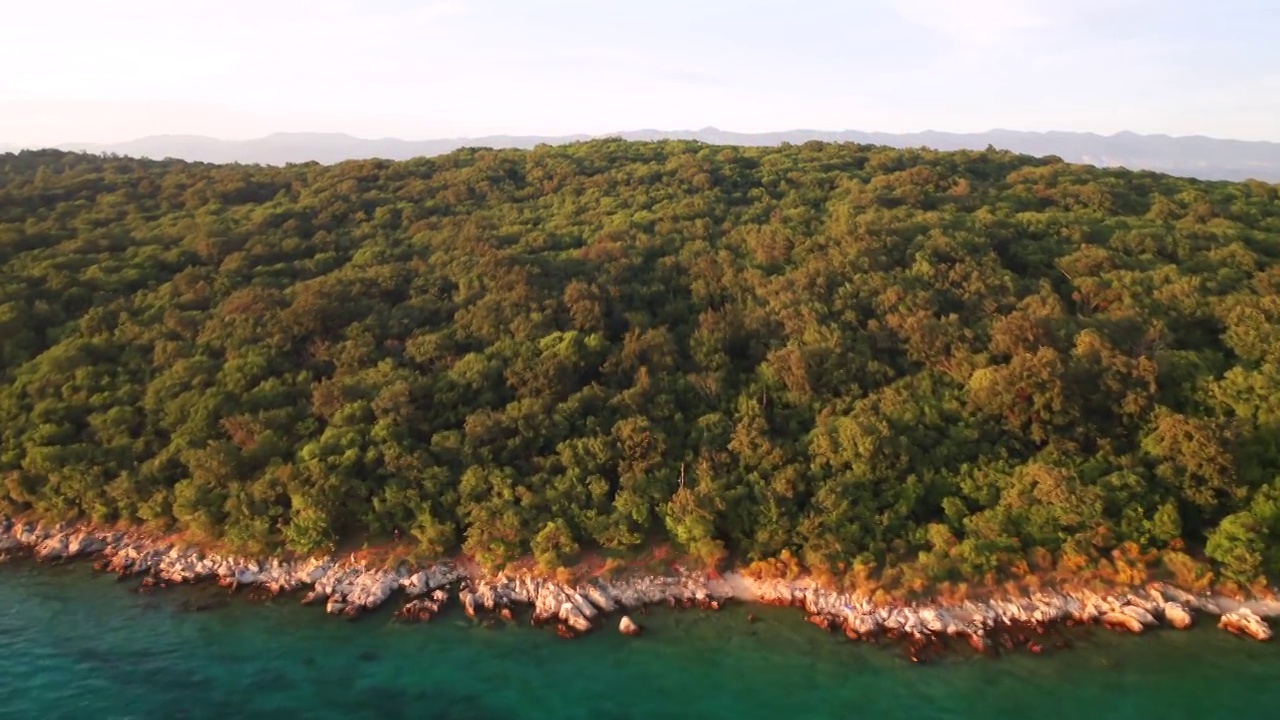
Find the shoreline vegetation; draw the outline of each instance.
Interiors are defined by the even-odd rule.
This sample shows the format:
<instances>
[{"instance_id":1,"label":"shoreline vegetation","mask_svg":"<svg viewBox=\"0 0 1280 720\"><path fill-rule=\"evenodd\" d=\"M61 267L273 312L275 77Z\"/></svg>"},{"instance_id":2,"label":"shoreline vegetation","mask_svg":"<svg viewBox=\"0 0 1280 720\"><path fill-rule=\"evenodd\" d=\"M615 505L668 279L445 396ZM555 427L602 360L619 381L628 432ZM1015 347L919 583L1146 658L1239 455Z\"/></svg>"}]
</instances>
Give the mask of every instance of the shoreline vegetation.
<instances>
[{"instance_id":1,"label":"shoreline vegetation","mask_svg":"<svg viewBox=\"0 0 1280 720\"><path fill-rule=\"evenodd\" d=\"M1269 642L1273 633L1267 618L1280 617L1280 604L1270 592L1245 599L1203 591L1194 593L1157 580L1101 589L1000 586L968 598L938 596L909 599L881 593L841 590L803 575L789 577L759 572L759 567L723 573L686 568L672 562L665 573L640 572L633 568L611 573L578 573L562 567L553 577L526 567L489 571L463 559L418 564L401 557L352 552L348 557L258 558L208 552L169 536L137 530L112 530L74 523L48 523L0 518L0 563L26 553L42 563L89 559L97 570L140 580L139 591L210 581L232 591L247 587L267 594L302 593L301 604L322 606L326 613L352 619L392 601L400 606L394 617L405 622L428 622L450 603L458 603L469 617L513 622L517 611L531 610L531 624L553 627L566 640L612 625L627 636L643 633L642 615L652 606L717 610L730 601L798 608L818 629L844 634L850 641L899 641L911 662L926 662L959 644L985 656L1012 651L1040 652L1069 645L1059 630L1076 625L1098 625L1114 631L1139 634L1161 627L1188 629L1198 615L1216 617L1217 627L1237 635Z\"/></svg>"},{"instance_id":2,"label":"shoreline vegetation","mask_svg":"<svg viewBox=\"0 0 1280 720\"><path fill-rule=\"evenodd\" d=\"M1268 594L1280 572L1280 185L1214 182L1076 165L997 150L945 152L824 143L759 148L609 139L525 151L469 148L434 158L265 167L157 161L52 151L0 154L0 516L82 522L122 534L17 524L20 546L48 558L100 549L104 566L162 583L204 576L275 591L305 582L337 612L377 605L400 588L428 591L408 614L433 615L442 572L448 602L530 605L539 619L576 633L601 612L590 585L612 604L713 603L727 597L801 606L817 625L870 636L986 638L998 630L1028 648L1044 623L1101 622L1131 631L1200 610L1255 636L1267 636ZM349 553L360 539L394 538L406 564L380 552ZM1239 612L1227 595L1258 599Z\"/></svg>"}]
</instances>

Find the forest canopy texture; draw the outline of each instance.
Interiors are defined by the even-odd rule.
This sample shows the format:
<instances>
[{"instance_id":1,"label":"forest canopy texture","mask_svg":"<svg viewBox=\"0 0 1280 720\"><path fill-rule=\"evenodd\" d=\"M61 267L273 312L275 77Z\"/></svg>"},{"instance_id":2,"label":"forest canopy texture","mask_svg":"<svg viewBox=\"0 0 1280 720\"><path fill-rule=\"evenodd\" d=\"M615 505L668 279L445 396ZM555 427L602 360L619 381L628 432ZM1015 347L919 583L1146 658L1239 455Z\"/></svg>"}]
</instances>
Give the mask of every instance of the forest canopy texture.
<instances>
[{"instance_id":1,"label":"forest canopy texture","mask_svg":"<svg viewBox=\"0 0 1280 720\"><path fill-rule=\"evenodd\" d=\"M811 566L921 564L939 578L980 575L1035 552L1098 558L1123 544L1203 553L1241 582L1280 570L1280 192L1267 183L1213 183L1081 166L1001 152L929 152L833 143L758 149L609 140L527 151L468 149L432 159L261 167L158 162L47 151L0 155L0 505L9 511L165 526L248 547L328 548L345 539L403 532L429 554L461 549L491 563L531 553L551 568L584 549L628 550L667 540L703 559L796 556Z\"/></svg>"}]
</instances>

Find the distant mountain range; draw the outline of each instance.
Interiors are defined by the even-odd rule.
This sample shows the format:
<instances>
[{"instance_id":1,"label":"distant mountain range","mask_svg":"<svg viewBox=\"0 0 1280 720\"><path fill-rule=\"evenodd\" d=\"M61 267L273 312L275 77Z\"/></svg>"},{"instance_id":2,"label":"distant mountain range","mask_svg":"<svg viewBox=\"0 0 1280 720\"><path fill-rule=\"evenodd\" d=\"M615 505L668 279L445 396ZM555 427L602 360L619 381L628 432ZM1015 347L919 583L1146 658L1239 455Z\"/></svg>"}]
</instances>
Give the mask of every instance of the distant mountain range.
<instances>
[{"instance_id":1,"label":"distant mountain range","mask_svg":"<svg viewBox=\"0 0 1280 720\"><path fill-rule=\"evenodd\" d=\"M58 148L160 159L168 157L215 163L282 164L315 161L325 164L360 158L402 159L442 154L464 147L530 148L540 144L560 144L600 137L619 137L635 140L692 139L712 144L762 146L811 141L851 142L903 147L929 147L941 150L980 149L990 146L1038 156L1055 155L1069 162L1147 170L1211 180L1256 179L1280 183L1280 143L1215 139L1201 136L1176 137L1125 132L1107 136L1090 133L995 130L979 133L926 132L901 134L871 132L797 130L749 135L706 128L692 131L641 130L598 136L496 136L409 141L397 139L363 139L344 134L318 133L280 133L252 140L230 141L195 135L159 135L122 143L100 144L70 143ZM0 145L0 150L17 148Z\"/></svg>"}]
</instances>

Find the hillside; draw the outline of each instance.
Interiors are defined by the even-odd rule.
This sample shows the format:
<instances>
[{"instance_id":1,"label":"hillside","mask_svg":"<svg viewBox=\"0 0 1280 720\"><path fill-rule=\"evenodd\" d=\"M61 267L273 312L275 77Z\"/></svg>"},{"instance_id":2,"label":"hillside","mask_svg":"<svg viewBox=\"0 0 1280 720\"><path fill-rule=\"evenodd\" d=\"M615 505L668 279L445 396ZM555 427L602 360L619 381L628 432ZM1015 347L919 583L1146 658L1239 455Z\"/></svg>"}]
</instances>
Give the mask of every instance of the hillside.
<instances>
[{"instance_id":1,"label":"hillside","mask_svg":"<svg viewBox=\"0 0 1280 720\"><path fill-rule=\"evenodd\" d=\"M280 167L221 166L109 158L53 151L0 155L0 510L165 525L235 544L310 549L402 528L428 553L461 548L489 563L531 552L551 568L583 549L627 550L666 540L707 560L795 555L812 567L891 566L907 561L935 580L976 576L1041 555L1097 559L1128 542L1147 549L1204 551L1239 581L1280 570L1280 198L1272 184L1207 182L1084 167L997 151L935 152L814 143L782 148L710 147L683 141L646 143L611 140L524 151L461 150L437 158Z\"/></svg>"},{"instance_id":2,"label":"hillside","mask_svg":"<svg viewBox=\"0 0 1280 720\"><path fill-rule=\"evenodd\" d=\"M983 150L989 146L1039 156L1055 155L1069 162L1152 171L1210 180L1261 180L1280 183L1280 143L1239 141L1201 137L1175 137L1124 132L1108 136L1091 133L994 130L980 133L927 132L899 134L874 132L798 130L768 133L738 133L705 128L691 131L641 130L616 134L620 138L639 141L694 140L718 145L774 146L815 141L872 144L903 148L927 147L938 150ZM540 144L563 144L589 140L589 136L496 136L409 141L391 138L365 139L337 133L280 133L256 139L231 141L199 136L165 135L112 144L69 144L60 149L159 159L172 158L203 162L281 165L308 162L334 163L346 160L377 158L399 160L438 155L469 147L532 149Z\"/></svg>"}]
</instances>

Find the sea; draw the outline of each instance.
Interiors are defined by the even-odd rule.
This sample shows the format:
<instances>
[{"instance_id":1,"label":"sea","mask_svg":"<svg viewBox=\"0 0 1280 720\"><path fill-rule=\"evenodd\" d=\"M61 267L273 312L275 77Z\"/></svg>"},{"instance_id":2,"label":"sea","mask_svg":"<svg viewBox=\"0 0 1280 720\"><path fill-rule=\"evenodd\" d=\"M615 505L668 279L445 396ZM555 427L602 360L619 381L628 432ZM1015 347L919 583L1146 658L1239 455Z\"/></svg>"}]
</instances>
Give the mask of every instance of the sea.
<instances>
[{"instance_id":1,"label":"sea","mask_svg":"<svg viewBox=\"0 0 1280 720\"><path fill-rule=\"evenodd\" d=\"M896 646L858 644L808 625L798 611L733 604L718 612L656 609L635 617L646 629L638 639L621 636L612 624L576 640L562 640L552 629L469 621L456 606L427 624L398 624L390 607L352 621L326 616L320 607L302 607L294 596L257 601L212 585L138 592L138 583L96 573L84 562L51 567L19 562L0 567L0 718L28 720L371 718L614 720L680 718L695 720L904 719L981 718L1056 719L1280 718L1280 644L1242 640L1213 628L1206 617L1191 631L1161 630L1136 638L1088 628L1073 632L1071 649L983 658L959 652L928 665L913 665Z\"/></svg>"}]
</instances>

